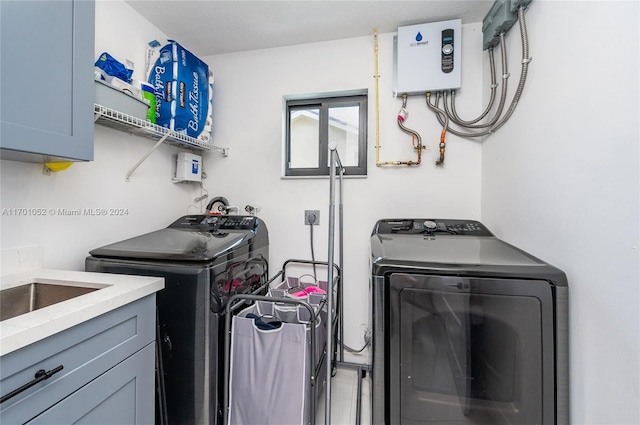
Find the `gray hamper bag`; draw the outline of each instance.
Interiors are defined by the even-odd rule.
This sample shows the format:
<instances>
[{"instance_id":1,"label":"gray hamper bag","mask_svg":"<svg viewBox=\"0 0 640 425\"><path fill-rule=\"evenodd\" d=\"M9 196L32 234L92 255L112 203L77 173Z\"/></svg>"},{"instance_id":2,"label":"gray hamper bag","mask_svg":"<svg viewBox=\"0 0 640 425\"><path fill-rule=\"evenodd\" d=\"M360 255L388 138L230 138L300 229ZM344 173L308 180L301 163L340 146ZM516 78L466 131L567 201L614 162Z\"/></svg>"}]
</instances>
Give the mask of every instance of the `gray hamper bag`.
<instances>
[{"instance_id":1,"label":"gray hamper bag","mask_svg":"<svg viewBox=\"0 0 640 425\"><path fill-rule=\"evenodd\" d=\"M287 308L283 313L281 303L259 301L232 318L229 389L229 414L228 425L302 425L309 424L311 403L311 349L309 317L309 311L302 306L294 307L295 315ZM316 353L323 349L326 338L326 331L319 315L314 329L315 337ZM256 327L255 319L245 317L252 313L266 321L276 320L283 321L279 328L266 330ZM315 397L319 395L322 385L316 386ZM322 373L319 380L323 383L324 377ZM316 362L320 358L316 354Z\"/></svg>"}]
</instances>

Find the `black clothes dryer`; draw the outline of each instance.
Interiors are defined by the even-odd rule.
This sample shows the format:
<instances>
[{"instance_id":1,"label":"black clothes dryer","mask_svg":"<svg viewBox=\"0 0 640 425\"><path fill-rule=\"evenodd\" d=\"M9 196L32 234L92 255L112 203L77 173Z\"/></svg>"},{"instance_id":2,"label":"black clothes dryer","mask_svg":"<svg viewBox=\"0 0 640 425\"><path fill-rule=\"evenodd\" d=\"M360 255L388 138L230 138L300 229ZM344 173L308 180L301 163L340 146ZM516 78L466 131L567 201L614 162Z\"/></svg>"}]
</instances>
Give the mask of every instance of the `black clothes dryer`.
<instances>
[{"instance_id":1,"label":"black clothes dryer","mask_svg":"<svg viewBox=\"0 0 640 425\"><path fill-rule=\"evenodd\" d=\"M465 220L428 219L384 219L376 223L371 239L373 342L372 404L374 424L403 425L433 425L568 424L568 288L565 274L558 269L497 238L481 222Z\"/></svg>"},{"instance_id":2,"label":"black clothes dryer","mask_svg":"<svg viewBox=\"0 0 640 425\"><path fill-rule=\"evenodd\" d=\"M157 366L162 373L157 376L157 403L156 423L174 425L210 425L220 423L221 409L224 333L224 314L226 300L234 294L252 292L268 281L268 230L263 221L253 216L216 215L212 216L186 215L163 229L92 250L85 262L85 271L165 277L165 288L157 293L159 355L161 359Z\"/></svg>"}]
</instances>

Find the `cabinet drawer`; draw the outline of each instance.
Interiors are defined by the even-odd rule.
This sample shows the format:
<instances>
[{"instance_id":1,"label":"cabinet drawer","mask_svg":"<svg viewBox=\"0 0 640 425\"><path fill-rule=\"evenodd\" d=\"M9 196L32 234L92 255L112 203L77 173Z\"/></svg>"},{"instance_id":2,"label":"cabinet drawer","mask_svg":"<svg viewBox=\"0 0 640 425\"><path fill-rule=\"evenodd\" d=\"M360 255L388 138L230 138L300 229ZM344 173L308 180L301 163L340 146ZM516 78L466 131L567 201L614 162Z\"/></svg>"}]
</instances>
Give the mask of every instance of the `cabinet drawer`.
<instances>
[{"instance_id":1,"label":"cabinet drawer","mask_svg":"<svg viewBox=\"0 0 640 425\"><path fill-rule=\"evenodd\" d=\"M110 425L117 424L121 425L130 424L150 425L154 423L154 358L155 348L153 343L146 347L60 402L31 421L27 425L64 425L68 424L83 425Z\"/></svg>"},{"instance_id":2,"label":"cabinet drawer","mask_svg":"<svg viewBox=\"0 0 640 425\"><path fill-rule=\"evenodd\" d=\"M33 380L37 371L42 370L49 371L63 365L62 370L6 401L0 407L0 423L12 424L26 422L150 343L155 340L155 293L66 330L6 355L0 358L0 393L4 395Z\"/></svg>"}]
</instances>

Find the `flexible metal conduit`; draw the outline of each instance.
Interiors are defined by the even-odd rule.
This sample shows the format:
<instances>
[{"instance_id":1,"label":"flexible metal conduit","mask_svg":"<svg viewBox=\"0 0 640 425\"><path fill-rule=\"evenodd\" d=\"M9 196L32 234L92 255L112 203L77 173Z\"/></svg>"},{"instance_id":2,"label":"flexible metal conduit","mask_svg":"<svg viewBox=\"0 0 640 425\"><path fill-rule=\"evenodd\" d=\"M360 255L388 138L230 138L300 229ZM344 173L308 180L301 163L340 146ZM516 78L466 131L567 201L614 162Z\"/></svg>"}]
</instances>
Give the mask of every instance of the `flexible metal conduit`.
<instances>
[{"instance_id":1,"label":"flexible metal conduit","mask_svg":"<svg viewBox=\"0 0 640 425\"><path fill-rule=\"evenodd\" d=\"M379 58L378 35L377 27L374 31L374 43L375 65L375 73L376 109L376 166L382 166L389 165L394 166L405 165L409 166L416 165L420 165L421 161L421 155L422 151L425 147L422 143L420 135L415 131L408 128L403 124L402 120L399 116L397 121L400 128L405 132L414 136L417 140L417 146L415 147L417 151L417 161L380 161L380 134L379 99ZM402 110L405 110L407 99L407 95L403 93L403 103Z\"/></svg>"},{"instance_id":2,"label":"flexible metal conduit","mask_svg":"<svg viewBox=\"0 0 640 425\"><path fill-rule=\"evenodd\" d=\"M503 85L500 105L493 119L487 124L489 128L483 131L475 133L471 131L467 133L450 128L447 122L446 126L447 130L456 135L463 137L479 137L491 134L504 125L514 112L522 93L526 80L528 72L528 67L531 60L529 56L529 47L528 38L524 13L525 9L522 7L518 9L518 20L520 29L522 49L522 65L521 74L518 86L508 109L503 117L499 120L506 95L506 84L509 76L506 66L506 49L505 45L504 34L500 35L501 50L503 55ZM427 106L436 113L436 116L441 125L445 126L446 118L450 118L448 108L445 101L445 111L438 108L439 100L440 96L445 97L438 92L436 95L435 105L430 102L430 96L427 96ZM457 123L466 128L479 128L484 126L469 125Z\"/></svg>"},{"instance_id":3,"label":"flexible metal conduit","mask_svg":"<svg viewBox=\"0 0 640 425\"><path fill-rule=\"evenodd\" d=\"M518 18L521 37L522 53L522 68L520 80L513 99L507 112L504 117L492 130L496 130L506 123L513 113L521 96L526 80L528 72L528 66L532 59L529 55L529 46L528 37L524 15L524 8L518 8Z\"/></svg>"},{"instance_id":4,"label":"flexible metal conduit","mask_svg":"<svg viewBox=\"0 0 640 425\"><path fill-rule=\"evenodd\" d=\"M488 122L479 124L474 126L474 124L484 118L493 107L495 100L497 86L495 72L495 61L493 52L493 48L489 49L491 73L491 98L487 109L476 119L468 122L459 119L455 105L455 93L451 93L451 111L449 111L448 105L447 92L444 93L444 108L451 121L461 126L469 128L484 128L489 127L496 123L502 113L507 96L507 85L509 76L508 69L507 54L505 44L501 41L501 54L502 76L503 82L498 106L493 116ZM500 40L504 42L504 32L500 36Z\"/></svg>"},{"instance_id":5,"label":"flexible metal conduit","mask_svg":"<svg viewBox=\"0 0 640 425\"><path fill-rule=\"evenodd\" d=\"M506 45L504 41L504 33L500 33L500 40L502 59L502 76L503 82L498 106L492 118L487 123L476 125L456 123L467 128L485 128L495 125L503 111L507 96L508 86L508 77L509 79ZM446 94L441 92L437 92L435 98L435 103L432 105L429 100L429 96L427 96L427 106L435 112L437 112L436 116L441 125L446 125L448 130L453 134L464 137L478 137L486 134L490 134L490 130L480 133L464 133L449 127L448 120L455 122L452 118L451 113L447 105ZM440 99L443 98L444 110L439 109Z\"/></svg>"},{"instance_id":6,"label":"flexible metal conduit","mask_svg":"<svg viewBox=\"0 0 640 425\"><path fill-rule=\"evenodd\" d=\"M451 120L457 124L464 125L469 125L477 123L487 115L493 107L496 95L496 90L498 86L496 82L495 61L494 49L492 46L488 51L490 61L491 79L491 93L489 102L485 110L481 115L474 119L469 121L466 121L459 117L455 105L455 100L456 92L454 89L451 93ZM446 97L445 99L445 106L446 104Z\"/></svg>"},{"instance_id":7,"label":"flexible metal conduit","mask_svg":"<svg viewBox=\"0 0 640 425\"><path fill-rule=\"evenodd\" d=\"M503 80L499 104L492 118L487 122L483 124L473 125L462 124L458 123L460 125L467 128L485 128L493 126L498 120L502 114L507 97L508 87L508 79L511 75L508 71L508 66L506 46L504 36L506 35L502 32L499 36L501 48L502 64L502 80ZM452 120L452 115L449 110L446 97L446 93L438 93L438 97L436 99L436 106L439 105L440 96L442 96L444 103L444 109L448 117Z\"/></svg>"}]
</instances>

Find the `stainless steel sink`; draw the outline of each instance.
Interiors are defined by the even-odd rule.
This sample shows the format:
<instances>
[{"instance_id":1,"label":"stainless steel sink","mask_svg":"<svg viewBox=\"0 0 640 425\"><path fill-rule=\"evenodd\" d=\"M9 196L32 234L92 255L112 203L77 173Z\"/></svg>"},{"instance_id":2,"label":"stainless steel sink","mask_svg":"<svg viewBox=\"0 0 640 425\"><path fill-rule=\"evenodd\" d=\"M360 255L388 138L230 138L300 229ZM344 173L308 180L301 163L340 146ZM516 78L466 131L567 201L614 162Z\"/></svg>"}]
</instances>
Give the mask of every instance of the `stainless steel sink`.
<instances>
[{"instance_id":1,"label":"stainless steel sink","mask_svg":"<svg viewBox=\"0 0 640 425\"><path fill-rule=\"evenodd\" d=\"M2 321L42 308L64 301L92 292L101 288L84 287L80 286L70 286L47 283L34 282L32 283L6 289L0 291L0 321Z\"/></svg>"}]
</instances>

